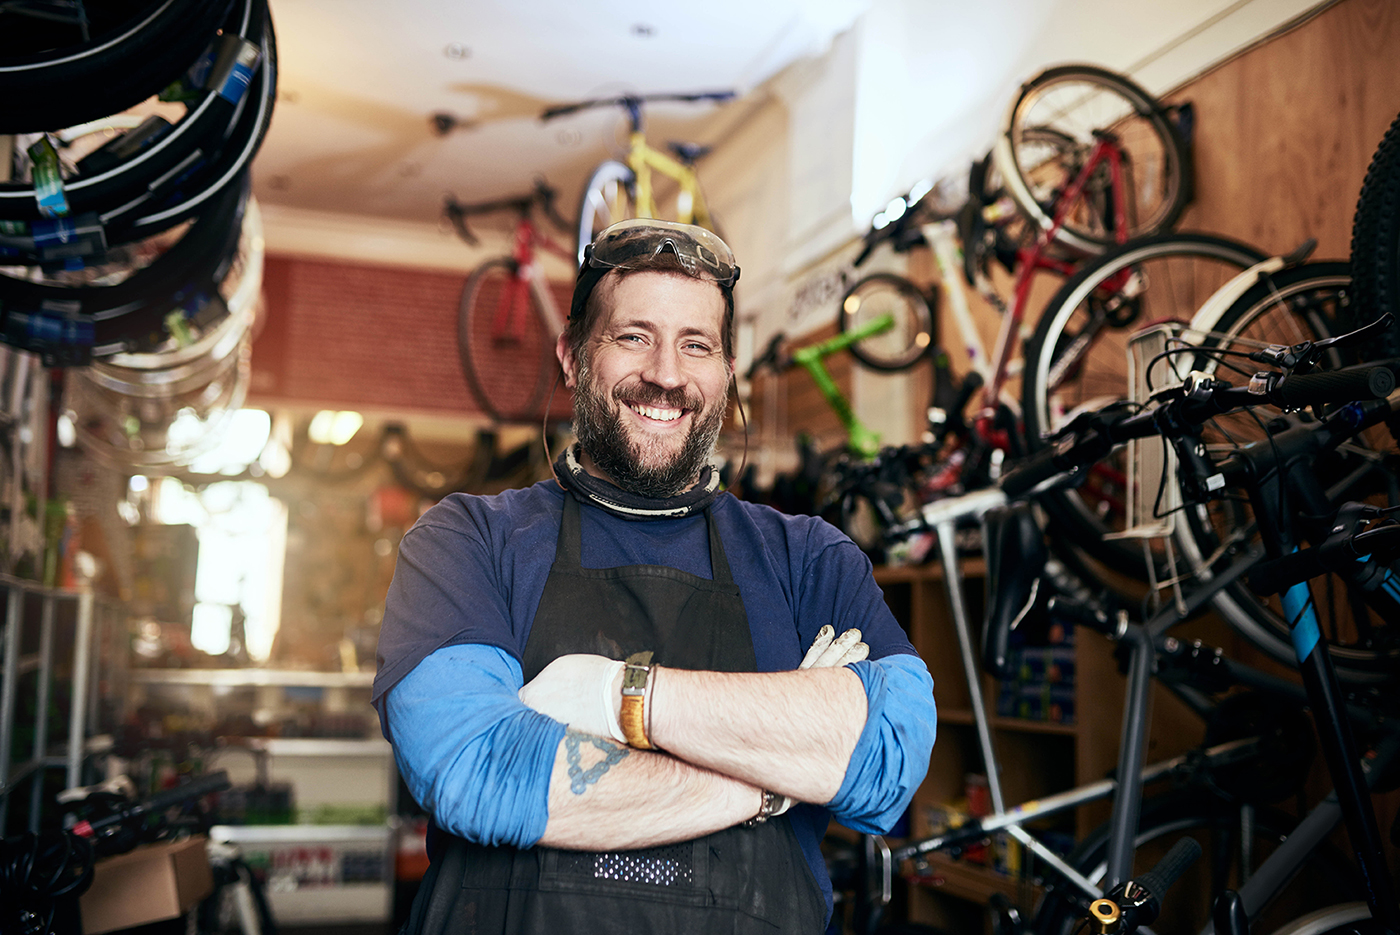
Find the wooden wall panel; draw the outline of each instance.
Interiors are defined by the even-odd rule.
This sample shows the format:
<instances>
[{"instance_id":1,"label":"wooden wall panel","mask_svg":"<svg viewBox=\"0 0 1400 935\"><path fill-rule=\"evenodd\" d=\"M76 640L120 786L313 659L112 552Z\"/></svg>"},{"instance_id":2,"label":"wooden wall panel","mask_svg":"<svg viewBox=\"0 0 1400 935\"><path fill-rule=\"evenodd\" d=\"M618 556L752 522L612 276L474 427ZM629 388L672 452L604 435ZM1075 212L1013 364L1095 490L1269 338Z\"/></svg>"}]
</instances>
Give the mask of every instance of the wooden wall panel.
<instances>
[{"instance_id":1,"label":"wooden wall panel","mask_svg":"<svg viewBox=\"0 0 1400 935\"><path fill-rule=\"evenodd\" d=\"M1294 30L1249 51L1168 96L1168 101L1191 101L1196 111L1196 199L1181 221L1181 228L1216 232L1240 238L1270 252L1287 252L1309 236L1319 241L1315 259L1348 257L1352 216L1364 174L1374 150L1400 108L1400 5L1388 0L1343 0Z\"/></svg>"}]
</instances>

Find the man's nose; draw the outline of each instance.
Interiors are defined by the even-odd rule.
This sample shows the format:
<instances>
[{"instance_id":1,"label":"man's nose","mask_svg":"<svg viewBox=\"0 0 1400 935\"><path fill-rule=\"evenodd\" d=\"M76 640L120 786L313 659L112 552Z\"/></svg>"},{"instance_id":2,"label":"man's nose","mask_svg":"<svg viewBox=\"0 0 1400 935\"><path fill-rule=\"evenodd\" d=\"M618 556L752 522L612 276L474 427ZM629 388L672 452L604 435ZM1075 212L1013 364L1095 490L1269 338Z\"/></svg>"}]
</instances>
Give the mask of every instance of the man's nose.
<instances>
[{"instance_id":1,"label":"man's nose","mask_svg":"<svg viewBox=\"0 0 1400 935\"><path fill-rule=\"evenodd\" d=\"M649 354L642 375L647 381L667 389L681 385L685 381L680 353L677 348L659 343Z\"/></svg>"}]
</instances>

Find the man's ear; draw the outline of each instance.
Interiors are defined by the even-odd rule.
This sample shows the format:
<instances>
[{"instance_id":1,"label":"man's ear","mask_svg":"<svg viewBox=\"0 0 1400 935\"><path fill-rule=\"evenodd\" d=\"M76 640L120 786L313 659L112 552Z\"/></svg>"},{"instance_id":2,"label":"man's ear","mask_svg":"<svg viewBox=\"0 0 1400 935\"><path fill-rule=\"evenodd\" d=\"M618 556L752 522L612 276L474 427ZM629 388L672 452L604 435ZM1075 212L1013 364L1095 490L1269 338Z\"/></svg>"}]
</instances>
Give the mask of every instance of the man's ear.
<instances>
[{"instance_id":1,"label":"man's ear","mask_svg":"<svg viewBox=\"0 0 1400 935\"><path fill-rule=\"evenodd\" d=\"M567 338L567 334L561 334L556 343L556 355L564 374L565 387L572 389L576 384L576 362Z\"/></svg>"}]
</instances>

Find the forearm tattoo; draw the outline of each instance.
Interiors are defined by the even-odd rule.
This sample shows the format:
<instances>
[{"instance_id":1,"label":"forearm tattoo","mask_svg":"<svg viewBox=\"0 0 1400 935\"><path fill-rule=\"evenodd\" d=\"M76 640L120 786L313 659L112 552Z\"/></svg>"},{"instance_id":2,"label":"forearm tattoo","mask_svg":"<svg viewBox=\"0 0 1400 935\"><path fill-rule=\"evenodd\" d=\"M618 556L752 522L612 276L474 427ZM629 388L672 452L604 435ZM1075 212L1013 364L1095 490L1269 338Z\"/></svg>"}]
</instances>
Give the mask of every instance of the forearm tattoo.
<instances>
[{"instance_id":1,"label":"forearm tattoo","mask_svg":"<svg viewBox=\"0 0 1400 935\"><path fill-rule=\"evenodd\" d=\"M584 794L588 786L595 784L613 766L631 754L630 748L618 745L608 740L578 731L566 729L565 743L571 791L576 795ZM582 764L584 742L606 755L586 768Z\"/></svg>"}]
</instances>

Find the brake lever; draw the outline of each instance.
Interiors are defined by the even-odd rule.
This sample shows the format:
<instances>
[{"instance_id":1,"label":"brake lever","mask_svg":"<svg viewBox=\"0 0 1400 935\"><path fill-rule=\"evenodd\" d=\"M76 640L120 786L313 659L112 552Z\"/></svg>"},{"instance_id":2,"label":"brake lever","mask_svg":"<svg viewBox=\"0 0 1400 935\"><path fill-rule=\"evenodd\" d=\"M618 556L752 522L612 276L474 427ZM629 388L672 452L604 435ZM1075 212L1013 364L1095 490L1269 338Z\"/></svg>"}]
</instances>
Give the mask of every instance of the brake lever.
<instances>
[{"instance_id":1,"label":"brake lever","mask_svg":"<svg viewBox=\"0 0 1400 935\"><path fill-rule=\"evenodd\" d=\"M1249 359L1288 370L1305 372L1315 366L1329 349L1343 347L1367 341L1390 327L1395 317L1388 312L1373 321L1351 332L1315 341L1305 341L1292 345L1273 345L1249 354Z\"/></svg>"}]
</instances>

